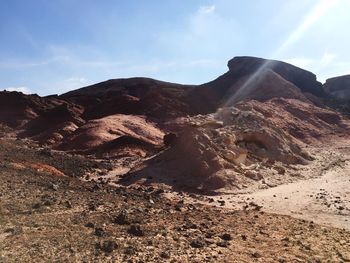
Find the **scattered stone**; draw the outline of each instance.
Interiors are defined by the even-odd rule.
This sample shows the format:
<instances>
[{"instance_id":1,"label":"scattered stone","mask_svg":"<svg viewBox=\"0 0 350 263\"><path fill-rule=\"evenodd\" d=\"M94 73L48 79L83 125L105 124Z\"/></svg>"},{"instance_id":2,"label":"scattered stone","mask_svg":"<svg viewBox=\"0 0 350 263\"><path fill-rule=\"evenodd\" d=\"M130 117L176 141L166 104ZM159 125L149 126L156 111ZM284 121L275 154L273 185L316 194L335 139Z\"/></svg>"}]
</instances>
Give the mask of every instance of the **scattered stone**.
<instances>
[{"instance_id":1,"label":"scattered stone","mask_svg":"<svg viewBox=\"0 0 350 263\"><path fill-rule=\"evenodd\" d=\"M94 228L94 224L91 222L89 222L85 224L85 227L92 228Z\"/></svg>"},{"instance_id":2,"label":"scattered stone","mask_svg":"<svg viewBox=\"0 0 350 263\"><path fill-rule=\"evenodd\" d=\"M41 203L36 203L32 205L32 208L35 209L39 209L41 207Z\"/></svg>"},{"instance_id":3,"label":"scattered stone","mask_svg":"<svg viewBox=\"0 0 350 263\"><path fill-rule=\"evenodd\" d=\"M230 234L226 233L224 234L220 237L224 240L228 241L232 240L232 236Z\"/></svg>"},{"instance_id":4,"label":"scattered stone","mask_svg":"<svg viewBox=\"0 0 350 263\"><path fill-rule=\"evenodd\" d=\"M68 200L66 201L65 201L64 205L68 208L72 208L73 207L71 202Z\"/></svg>"},{"instance_id":5,"label":"scattered stone","mask_svg":"<svg viewBox=\"0 0 350 263\"><path fill-rule=\"evenodd\" d=\"M205 235L206 238L212 238L214 236L214 232L212 231L208 231Z\"/></svg>"},{"instance_id":6,"label":"scattered stone","mask_svg":"<svg viewBox=\"0 0 350 263\"><path fill-rule=\"evenodd\" d=\"M165 259L169 259L170 257L170 252L166 251L162 251L160 254L160 258L161 257Z\"/></svg>"},{"instance_id":7,"label":"scattered stone","mask_svg":"<svg viewBox=\"0 0 350 263\"><path fill-rule=\"evenodd\" d=\"M137 225L131 225L129 229L128 228L128 233L135 236L139 236L140 237L145 235L143 230L142 230L141 226Z\"/></svg>"},{"instance_id":8,"label":"scattered stone","mask_svg":"<svg viewBox=\"0 0 350 263\"><path fill-rule=\"evenodd\" d=\"M249 171L251 170L247 171L243 174L247 177L255 181L259 181L259 180L263 179L263 176L259 173L255 171Z\"/></svg>"},{"instance_id":9,"label":"scattered stone","mask_svg":"<svg viewBox=\"0 0 350 263\"><path fill-rule=\"evenodd\" d=\"M252 257L256 258L260 258L263 256L258 252L254 252L252 255Z\"/></svg>"},{"instance_id":10,"label":"scattered stone","mask_svg":"<svg viewBox=\"0 0 350 263\"><path fill-rule=\"evenodd\" d=\"M275 166L274 168L278 173L279 174L283 175L283 173L284 175L286 171L284 167L280 166Z\"/></svg>"},{"instance_id":11,"label":"scattered stone","mask_svg":"<svg viewBox=\"0 0 350 263\"><path fill-rule=\"evenodd\" d=\"M128 255L134 255L136 253L136 249L132 246L128 246L124 251L125 254Z\"/></svg>"},{"instance_id":12,"label":"scattered stone","mask_svg":"<svg viewBox=\"0 0 350 263\"><path fill-rule=\"evenodd\" d=\"M229 242L226 240L223 240L219 241L215 244L220 247L225 247L225 248L229 246Z\"/></svg>"},{"instance_id":13,"label":"scattered stone","mask_svg":"<svg viewBox=\"0 0 350 263\"><path fill-rule=\"evenodd\" d=\"M14 227L8 228L4 230L4 233L8 233L12 235L17 235L23 233L23 228L21 226L18 226Z\"/></svg>"},{"instance_id":14,"label":"scattered stone","mask_svg":"<svg viewBox=\"0 0 350 263\"><path fill-rule=\"evenodd\" d=\"M185 225L183 227L186 229L196 229L199 227L197 225L190 221L186 221Z\"/></svg>"},{"instance_id":15,"label":"scattered stone","mask_svg":"<svg viewBox=\"0 0 350 263\"><path fill-rule=\"evenodd\" d=\"M100 227L96 228L95 229L95 233L94 234L99 237L101 237L105 236L106 233L105 232L103 228L98 228Z\"/></svg>"},{"instance_id":16,"label":"scattered stone","mask_svg":"<svg viewBox=\"0 0 350 263\"><path fill-rule=\"evenodd\" d=\"M98 248L107 253L110 253L114 251L112 250L115 250L118 246L116 242L112 240L108 240L104 241L102 243L98 243L97 246Z\"/></svg>"},{"instance_id":17,"label":"scattered stone","mask_svg":"<svg viewBox=\"0 0 350 263\"><path fill-rule=\"evenodd\" d=\"M219 202L220 206L224 206L225 205L225 201L223 200L218 200L218 204Z\"/></svg>"},{"instance_id":18,"label":"scattered stone","mask_svg":"<svg viewBox=\"0 0 350 263\"><path fill-rule=\"evenodd\" d=\"M206 246L206 242L202 239L199 238L195 239L190 242L190 246L194 248L204 248L202 247Z\"/></svg>"},{"instance_id":19,"label":"scattered stone","mask_svg":"<svg viewBox=\"0 0 350 263\"><path fill-rule=\"evenodd\" d=\"M47 199L43 201L43 205L46 206L50 206L54 204L53 200Z\"/></svg>"},{"instance_id":20,"label":"scattered stone","mask_svg":"<svg viewBox=\"0 0 350 263\"><path fill-rule=\"evenodd\" d=\"M59 187L57 184L55 184L51 183L50 185L50 189L56 191L58 191Z\"/></svg>"},{"instance_id":21,"label":"scattered stone","mask_svg":"<svg viewBox=\"0 0 350 263\"><path fill-rule=\"evenodd\" d=\"M127 210L123 210L115 217L114 222L115 223L116 223L120 225L130 224L128 223L130 223L128 219L128 212Z\"/></svg>"},{"instance_id":22,"label":"scattered stone","mask_svg":"<svg viewBox=\"0 0 350 263\"><path fill-rule=\"evenodd\" d=\"M175 206L175 210L181 212L183 210L183 206L180 204L176 204Z\"/></svg>"}]
</instances>

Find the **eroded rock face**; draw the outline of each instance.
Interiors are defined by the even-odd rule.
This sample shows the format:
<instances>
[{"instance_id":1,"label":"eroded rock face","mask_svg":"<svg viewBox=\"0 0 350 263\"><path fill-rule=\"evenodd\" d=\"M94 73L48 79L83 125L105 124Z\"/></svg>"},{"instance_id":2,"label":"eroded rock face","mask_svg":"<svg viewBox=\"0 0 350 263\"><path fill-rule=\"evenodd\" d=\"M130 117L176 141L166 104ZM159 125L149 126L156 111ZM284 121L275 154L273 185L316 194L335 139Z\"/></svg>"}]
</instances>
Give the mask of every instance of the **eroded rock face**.
<instances>
[{"instance_id":1,"label":"eroded rock face","mask_svg":"<svg viewBox=\"0 0 350 263\"><path fill-rule=\"evenodd\" d=\"M253 57L248 57L244 56L242 57L236 57L232 59L228 62L230 73L242 76L252 74L260 70L261 68L270 69L278 74L286 80L292 83L297 87L303 92L311 93L317 96L323 96L322 84L316 80L316 75L310 72L284 62Z\"/></svg>"},{"instance_id":2,"label":"eroded rock face","mask_svg":"<svg viewBox=\"0 0 350 263\"><path fill-rule=\"evenodd\" d=\"M266 169L262 174L260 167L266 167L273 168L276 173L283 177L286 172L284 166L299 164L303 165L314 159L309 153L303 150L303 145L313 140L317 140L335 131L344 132L345 125L341 116L333 111L317 107L309 103L298 100L278 98L263 102L256 101L240 102L234 107L221 108L215 113L176 119L167 126L177 134L172 144L168 144L168 148L156 157L150 160L141 167L138 167L127 176L130 183L150 178L155 181L175 185L177 181L185 187L207 190L235 187L239 184L244 184L245 180L258 181L264 180L264 175L272 172Z\"/></svg>"},{"instance_id":3,"label":"eroded rock face","mask_svg":"<svg viewBox=\"0 0 350 263\"><path fill-rule=\"evenodd\" d=\"M235 57L228 62L229 71L210 82L206 83L194 88L188 92L188 98L189 102L198 113L210 113L216 111L218 107L227 106L232 106L241 101L246 100L253 99L261 101L266 101L273 98L290 98L313 102L325 96L321 83L316 80L316 76L312 73L284 62L253 57Z\"/></svg>"},{"instance_id":4,"label":"eroded rock face","mask_svg":"<svg viewBox=\"0 0 350 263\"><path fill-rule=\"evenodd\" d=\"M162 144L164 134L154 123L147 121L144 116L115 114L110 116L95 120L90 120L81 126L63 140L61 144L56 147L61 150L91 153L117 155L122 152L128 156L128 152L132 155L144 155L144 150L149 147Z\"/></svg>"},{"instance_id":5,"label":"eroded rock face","mask_svg":"<svg viewBox=\"0 0 350 263\"><path fill-rule=\"evenodd\" d=\"M347 75L343 76L327 79L323 87L326 92L336 97L336 98L350 100L350 75Z\"/></svg>"}]
</instances>

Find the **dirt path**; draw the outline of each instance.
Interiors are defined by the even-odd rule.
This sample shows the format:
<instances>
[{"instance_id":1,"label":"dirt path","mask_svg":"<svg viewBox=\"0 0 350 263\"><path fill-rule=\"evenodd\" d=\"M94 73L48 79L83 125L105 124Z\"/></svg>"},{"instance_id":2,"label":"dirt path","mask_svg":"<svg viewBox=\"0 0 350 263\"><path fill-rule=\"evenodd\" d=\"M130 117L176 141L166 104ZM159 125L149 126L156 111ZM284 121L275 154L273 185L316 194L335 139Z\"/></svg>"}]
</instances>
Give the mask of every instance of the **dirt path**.
<instances>
[{"instance_id":1,"label":"dirt path","mask_svg":"<svg viewBox=\"0 0 350 263\"><path fill-rule=\"evenodd\" d=\"M335 169L328 172L320 178L305 180L260 191L249 195L245 195L246 199L252 200L257 204L263 206L263 210L274 213L289 215L295 217L313 221L319 223L342 228L350 229L350 162L347 162L344 167Z\"/></svg>"},{"instance_id":2,"label":"dirt path","mask_svg":"<svg viewBox=\"0 0 350 263\"><path fill-rule=\"evenodd\" d=\"M225 207L240 209L248 205L248 209L256 205L261 206L263 211L279 214L288 215L326 225L350 230L350 140L345 140L332 145L332 149L338 156L330 165L323 167L319 172L320 176L316 178L312 178L257 191L249 194L227 195L214 198L216 201L225 200ZM316 172L312 169L308 171Z\"/></svg>"}]
</instances>

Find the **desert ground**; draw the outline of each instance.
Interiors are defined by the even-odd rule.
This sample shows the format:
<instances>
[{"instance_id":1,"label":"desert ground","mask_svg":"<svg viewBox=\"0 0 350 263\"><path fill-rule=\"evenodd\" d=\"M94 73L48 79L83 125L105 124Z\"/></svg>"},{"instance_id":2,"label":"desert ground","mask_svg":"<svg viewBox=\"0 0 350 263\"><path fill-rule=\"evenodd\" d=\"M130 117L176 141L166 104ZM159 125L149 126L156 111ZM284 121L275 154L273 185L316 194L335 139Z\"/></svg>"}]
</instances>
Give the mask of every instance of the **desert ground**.
<instances>
[{"instance_id":1,"label":"desert ground","mask_svg":"<svg viewBox=\"0 0 350 263\"><path fill-rule=\"evenodd\" d=\"M91 160L81 156L73 158L65 153L41 149L28 141L7 138L0 141L1 175L0 262L227 262L350 262L349 201L349 145L345 143L333 144L332 148L322 145L314 149L319 155L313 167L305 169L307 179L297 179L290 183L246 193L222 193L212 196L174 192L162 186L130 186L101 184L85 180L84 175L108 168L113 173L113 167L101 161ZM65 175L55 172L57 166ZM327 166L320 165L327 160Z\"/></svg>"}]
</instances>

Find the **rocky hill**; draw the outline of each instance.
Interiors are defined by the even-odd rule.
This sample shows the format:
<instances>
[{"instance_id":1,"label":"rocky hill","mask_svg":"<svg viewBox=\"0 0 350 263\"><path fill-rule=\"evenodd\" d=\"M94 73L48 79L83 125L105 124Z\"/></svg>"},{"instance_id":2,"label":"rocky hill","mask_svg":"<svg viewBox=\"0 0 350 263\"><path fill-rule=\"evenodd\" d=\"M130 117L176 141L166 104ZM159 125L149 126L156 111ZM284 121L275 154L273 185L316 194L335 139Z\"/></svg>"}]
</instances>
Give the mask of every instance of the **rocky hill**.
<instances>
[{"instance_id":1,"label":"rocky hill","mask_svg":"<svg viewBox=\"0 0 350 263\"><path fill-rule=\"evenodd\" d=\"M63 94L44 97L13 92L0 92L0 262L262 262L350 262L350 227L349 223L350 209L349 181L350 161L350 122L345 113L350 113L350 101L343 98L347 93L347 78L328 80L324 86L316 80L316 76L312 73L283 62L252 57L236 57L228 62L229 71L214 80L200 85L184 85L143 78L109 80Z\"/></svg>"},{"instance_id":2,"label":"rocky hill","mask_svg":"<svg viewBox=\"0 0 350 263\"><path fill-rule=\"evenodd\" d=\"M211 82L200 85L184 85L143 78L120 79L110 80L60 95L43 97L12 92L1 92L0 97L0 121L16 130L20 138L29 138L40 144L51 148L68 152L114 158L138 156L140 160L137 167L129 167L134 172L123 179L134 182L140 177L152 177L153 170L170 172L172 166L179 167L174 175L169 175L166 181L175 180L185 186L206 189L239 186L243 181L241 163L246 164L261 164L265 162L281 162L285 164L304 163L311 158L301 150L304 144L327 137L335 133L342 133L348 130L347 122L342 115L328 108L327 93L341 88L330 88L330 84L340 82L328 81L325 85L325 91L313 73L283 62L252 57L236 57L228 62L229 71ZM171 144L163 143L163 136L169 132L175 136ZM265 172L257 170L253 173L260 173L254 177L262 179ZM156 153L157 158L152 158L145 163L142 161Z\"/></svg>"}]
</instances>

